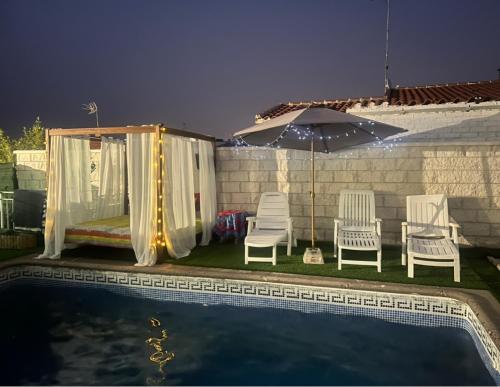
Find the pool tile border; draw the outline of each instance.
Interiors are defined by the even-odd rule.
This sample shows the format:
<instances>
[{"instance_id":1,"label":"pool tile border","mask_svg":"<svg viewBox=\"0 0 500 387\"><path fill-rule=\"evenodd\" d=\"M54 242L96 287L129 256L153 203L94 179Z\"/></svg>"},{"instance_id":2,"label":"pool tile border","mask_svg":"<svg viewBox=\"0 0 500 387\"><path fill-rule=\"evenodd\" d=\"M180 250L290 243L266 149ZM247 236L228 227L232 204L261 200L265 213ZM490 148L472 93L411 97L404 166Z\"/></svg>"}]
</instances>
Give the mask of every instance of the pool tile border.
<instances>
[{"instance_id":1,"label":"pool tile border","mask_svg":"<svg viewBox=\"0 0 500 387\"><path fill-rule=\"evenodd\" d=\"M500 383L500 352L488 333L470 307L464 302L445 297L402 294L346 289L239 280L151 274L56 267L27 265L11 267L0 271L0 291L4 284L20 280L28 280L32 282L41 282L51 285L103 287L125 295L146 297L156 299L188 302L219 303L237 305L294 309L309 313L326 312L371 316L393 322L424 326L451 326L465 329L470 333L475 342L480 354L497 384Z\"/></svg>"}]
</instances>

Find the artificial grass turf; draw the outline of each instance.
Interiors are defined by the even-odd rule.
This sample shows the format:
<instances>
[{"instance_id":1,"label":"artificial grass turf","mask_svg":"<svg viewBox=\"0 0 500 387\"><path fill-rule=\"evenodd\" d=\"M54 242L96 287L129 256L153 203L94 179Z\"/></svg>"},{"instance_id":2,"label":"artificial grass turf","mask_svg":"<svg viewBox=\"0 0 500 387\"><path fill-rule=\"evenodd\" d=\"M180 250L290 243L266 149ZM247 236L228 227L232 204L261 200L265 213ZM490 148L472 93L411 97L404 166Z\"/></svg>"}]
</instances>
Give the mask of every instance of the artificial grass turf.
<instances>
[{"instance_id":1,"label":"artificial grass turf","mask_svg":"<svg viewBox=\"0 0 500 387\"><path fill-rule=\"evenodd\" d=\"M337 259L333 257L333 245L328 243L318 243L318 247L322 249L325 260L325 265L305 265L302 260L304 251L308 243L300 240L298 246L293 248L291 257L286 256L286 247L278 247L278 257L276 267L269 263L251 262L247 265L244 264L244 244L222 243L213 242L207 247L195 247L190 256L177 260L167 258L164 262L179 265L207 267L300 274L397 283L489 290L500 302L500 272L486 260L486 255L492 255L500 257L500 250L477 248L461 248L461 283L453 282L453 269L415 265L415 278L407 278L407 267L401 265L401 246L383 246L382 255L382 272L378 273L375 266L348 265L342 265L342 270L337 270ZM376 252L361 252L344 250L344 258L349 259L366 259L375 260ZM271 256L271 249L252 249L251 254L255 256Z\"/></svg>"}]
</instances>

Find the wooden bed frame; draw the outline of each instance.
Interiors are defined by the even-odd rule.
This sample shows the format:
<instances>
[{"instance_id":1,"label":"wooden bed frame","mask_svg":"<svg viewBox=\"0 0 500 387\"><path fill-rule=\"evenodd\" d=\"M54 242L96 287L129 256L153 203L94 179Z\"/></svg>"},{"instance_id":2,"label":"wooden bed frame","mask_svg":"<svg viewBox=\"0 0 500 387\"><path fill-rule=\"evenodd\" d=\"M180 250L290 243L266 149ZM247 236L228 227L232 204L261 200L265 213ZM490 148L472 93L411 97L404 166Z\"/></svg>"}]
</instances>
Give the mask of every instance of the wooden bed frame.
<instances>
[{"instance_id":1,"label":"wooden bed frame","mask_svg":"<svg viewBox=\"0 0 500 387\"><path fill-rule=\"evenodd\" d=\"M90 136L99 137L103 135L118 135L134 133L136 134L147 133L155 133L157 142L161 145L161 134L170 134L178 136L203 140L211 142L214 149L214 158L215 156L215 137L205 135L198 133L166 127L162 124L156 124L152 125L131 126L113 127L81 128L64 129L60 128L45 129L46 155L46 180L48 185L49 179L51 137L58 136ZM156 242L158 257L166 253L166 244L163 233L162 226L163 220L161 214L163 205L161 192L162 194L163 175L161 169L161 162L163 158L162 151L162 147L158 147L156 166L156 177L158 181L157 188L157 223Z\"/></svg>"}]
</instances>

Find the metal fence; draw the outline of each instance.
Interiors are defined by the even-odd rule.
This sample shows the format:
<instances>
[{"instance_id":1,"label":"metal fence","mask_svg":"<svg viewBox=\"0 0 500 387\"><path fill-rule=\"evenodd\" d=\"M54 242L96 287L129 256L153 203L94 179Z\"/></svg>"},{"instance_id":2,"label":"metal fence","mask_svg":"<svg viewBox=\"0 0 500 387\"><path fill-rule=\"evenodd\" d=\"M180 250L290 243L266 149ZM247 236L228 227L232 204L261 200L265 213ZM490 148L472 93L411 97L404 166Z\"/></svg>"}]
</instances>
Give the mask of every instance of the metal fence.
<instances>
[{"instance_id":1,"label":"metal fence","mask_svg":"<svg viewBox=\"0 0 500 387\"><path fill-rule=\"evenodd\" d=\"M13 227L14 198L14 191L0 191L0 229L12 229Z\"/></svg>"}]
</instances>

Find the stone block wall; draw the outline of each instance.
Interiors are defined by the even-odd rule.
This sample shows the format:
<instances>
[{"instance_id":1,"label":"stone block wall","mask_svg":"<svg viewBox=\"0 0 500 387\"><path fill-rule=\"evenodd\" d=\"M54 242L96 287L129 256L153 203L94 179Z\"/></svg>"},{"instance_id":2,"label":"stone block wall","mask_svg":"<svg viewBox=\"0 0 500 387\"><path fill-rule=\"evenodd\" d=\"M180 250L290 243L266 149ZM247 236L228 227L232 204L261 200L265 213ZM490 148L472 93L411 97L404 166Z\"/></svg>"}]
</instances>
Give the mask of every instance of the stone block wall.
<instances>
[{"instance_id":1,"label":"stone block wall","mask_svg":"<svg viewBox=\"0 0 500 387\"><path fill-rule=\"evenodd\" d=\"M376 200L376 216L382 218L383 243L399 244L401 240L401 223L406 217L406 195L445 193L448 197L451 217L461 225L461 242L465 244L500 247L500 143L479 145L415 144L400 144L391 152L379 147L359 148L328 155L316 154L316 207L316 218L317 236L319 240L333 241L333 219L338 213L339 192L343 189L374 189ZM310 161L308 152L278 149L246 148L218 148L216 154L217 160L216 169L218 209L242 209L256 211L261 192L280 191L288 193L296 236L301 239L310 239Z\"/></svg>"},{"instance_id":2,"label":"stone block wall","mask_svg":"<svg viewBox=\"0 0 500 387\"><path fill-rule=\"evenodd\" d=\"M19 189L40 190L44 190L46 187L46 152L43 150L19 150L14 152L15 166ZM91 161L93 165L91 176L91 181L93 189L97 189L99 181L99 170L100 150L91 150Z\"/></svg>"},{"instance_id":3,"label":"stone block wall","mask_svg":"<svg viewBox=\"0 0 500 387\"><path fill-rule=\"evenodd\" d=\"M39 150L19 150L14 152L15 166L19 189L40 190L44 190L46 186L46 178L45 174L46 168L46 156L45 151Z\"/></svg>"},{"instance_id":4,"label":"stone block wall","mask_svg":"<svg viewBox=\"0 0 500 387\"><path fill-rule=\"evenodd\" d=\"M478 104L470 103L457 103L437 105L399 106L383 106L364 108L360 107L349 109L348 113L382 122L409 130L403 135L406 142L417 142L426 141L470 144L478 142L500 142L500 101L491 101Z\"/></svg>"}]
</instances>

